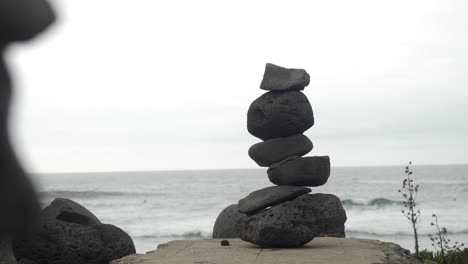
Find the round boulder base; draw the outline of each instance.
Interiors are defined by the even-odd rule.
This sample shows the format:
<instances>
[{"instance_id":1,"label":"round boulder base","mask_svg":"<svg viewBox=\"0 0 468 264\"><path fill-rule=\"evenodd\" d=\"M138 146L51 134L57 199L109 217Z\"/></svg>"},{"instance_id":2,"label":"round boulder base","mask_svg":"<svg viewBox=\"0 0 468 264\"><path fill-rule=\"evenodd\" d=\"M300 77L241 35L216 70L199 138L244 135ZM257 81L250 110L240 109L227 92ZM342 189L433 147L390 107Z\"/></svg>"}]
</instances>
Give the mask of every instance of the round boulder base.
<instances>
[{"instance_id":1,"label":"round boulder base","mask_svg":"<svg viewBox=\"0 0 468 264\"><path fill-rule=\"evenodd\" d=\"M40 218L37 229L34 234L25 238L13 241L13 250L17 259L25 258L39 264L93 264L108 263L113 260L131 254L135 254L135 247L131 238L122 230L112 225L105 224L101 224L97 218L85 208L70 200L61 198L53 201L51 205L41 211Z\"/></svg>"},{"instance_id":2,"label":"round boulder base","mask_svg":"<svg viewBox=\"0 0 468 264\"><path fill-rule=\"evenodd\" d=\"M86 226L74 223L69 223L62 221L51 220L43 223L40 230L35 236L30 239L17 241L14 245L14 253L17 258L26 258L40 264L79 264L86 263L93 264L108 263L113 260L131 254L135 254L135 248L132 240L127 234L115 226L105 224Z\"/></svg>"},{"instance_id":3,"label":"round boulder base","mask_svg":"<svg viewBox=\"0 0 468 264\"><path fill-rule=\"evenodd\" d=\"M287 158L291 156L302 156L308 153L313 149L313 145L309 138L302 134L292 136L283 138L276 138L255 144L251 146L248 152L249 156L261 167L268 167L274 163L278 162Z\"/></svg>"},{"instance_id":4,"label":"round boulder base","mask_svg":"<svg viewBox=\"0 0 468 264\"><path fill-rule=\"evenodd\" d=\"M299 158L295 157L291 157L280 162L271 165L267 172L269 180L274 184L279 185L308 186L312 186L314 187L324 185L327 181L330 175L330 160L328 156L315 156L313 157L305 157Z\"/></svg>"},{"instance_id":5,"label":"round boulder base","mask_svg":"<svg viewBox=\"0 0 468 264\"><path fill-rule=\"evenodd\" d=\"M343 230L344 237L344 224L346 221L346 214L339 199L335 196L330 194L305 194L294 199L277 205L244 218L241 223L241 239L252 243L262 247L300 247L307 243L320 234L326 234L327 230Z\"/></svg>"},{"instance_id":6,"label":"round boulder base","mask_svg":"<svg viewBox=\"0 0 468 264\"><path fill-rule=\"evenodd\" d=\"M269 63L267 63L265 69L263 79L261 83L260 88L264 90L280 91L293 90L302 90L309 85L310 81L310 77L308 73L303 69L290 69L282 67Z\"/></svg>"},{"instance_id":7,"label":"round boulder base","mask_svg":"<svg viewBox=\"0 0 468 264\"><path fill-rule=\"evenodd\" d=\"M216 220L214 225L213 232L213 238L239 238L240 234L240 225L241 221L246 215L239 212L237 204L232 204L224 209L219 215Z\"/></svg>"},{"instance_id":8,"label":"round boulder base","mask_svg":"<svg viewBox=\"0 0 468 264\"><path fill-rule=\"evenodd\" d=\"M271 206L281 203L288 200L291 200L301 195L311 192L311 189L302 187L294 186L271 186L253 192L243 199L239 200L238 204L238 208L241 213L251 214L264 209Z\"/></svg>"},{"instance_id":9,"label":"round boulder base","mask_svg":"<svg viewBox=\"0 0 468 264\"><path fill-rule=\"evenodd\" d=\"M247 116L247 127L250 134L263 140L267 140L275 138L286 137L302 133L314 125L314 118L312 108L306 96L301 91L288 91L286 92L268 92L259 97L250 105Z\"/></svg>"}]
</instances>

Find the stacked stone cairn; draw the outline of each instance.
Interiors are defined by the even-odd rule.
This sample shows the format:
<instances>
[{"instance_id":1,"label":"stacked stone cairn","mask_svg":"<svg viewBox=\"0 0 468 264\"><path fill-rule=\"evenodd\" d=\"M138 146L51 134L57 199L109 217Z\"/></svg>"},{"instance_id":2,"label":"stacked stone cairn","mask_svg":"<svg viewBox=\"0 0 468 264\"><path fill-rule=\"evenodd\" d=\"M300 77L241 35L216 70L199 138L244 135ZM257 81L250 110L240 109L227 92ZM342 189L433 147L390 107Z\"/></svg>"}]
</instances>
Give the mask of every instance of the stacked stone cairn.
<instances>
[{"instance_id":1,"label":"stacked stone cairn","mask_svg":"<svg viewBox=\"0 0 468 264\"><path fill-rule=\"evenodd\" d=\"M330 160L328 156L322 156L302 157L313 149L313 144L303 133L314 125L314 118L311 106L306 96L301 92L310 82L310 75L304 69L289 69L267 63L264 75L260 88L268 91L253 102L248 111L247 124L248 132L264 141L252 146L249 150L249 155L260 167L268 167L267 173L270 181L276 185L257 190L222 211L216 221L213 232L213 238L224 238L239 237L244 240L263 247L298 247L302 246L318 236L345 237L344 224L347 218L339 198L330 194L309 194L312 190L303 186L315 187L323 185L327 182L330 174Z\"/></svg>"}]
</instances>

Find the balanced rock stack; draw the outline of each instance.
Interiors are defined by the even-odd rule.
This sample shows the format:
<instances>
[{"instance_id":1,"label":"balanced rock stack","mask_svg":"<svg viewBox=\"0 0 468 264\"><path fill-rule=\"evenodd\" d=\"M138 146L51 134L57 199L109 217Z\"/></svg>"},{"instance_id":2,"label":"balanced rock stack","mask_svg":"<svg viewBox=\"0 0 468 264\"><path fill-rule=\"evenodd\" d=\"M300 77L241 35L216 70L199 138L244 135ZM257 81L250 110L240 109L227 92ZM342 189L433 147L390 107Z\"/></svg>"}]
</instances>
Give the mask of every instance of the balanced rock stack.
<instances>
[{"instance_id":1,"label":"balanced rock stack","mask_svg":"<svg viewBox=\"0 0 468 264\"><path fill-rule=\"evenodd\" d=\"M268 91L253 102L248 111L247 125L249 133L265 141L253 145L249 150L249 155L260 167L269 167L267 171L269 180L276 185L255 191L239 201L237 205L232 205L223 210L216 221L213 233L213 238L239 237L244 240L265 247L299 247L307 243L317 236L324 236L345 237L344 224L346 220L346 214L339 199L335 196L330 194L309 194L312 190L303 186L314 187L324 185L328 180L330 173L330 161L328 156L301 157L313 150L313 144L303 133L315 124L312 108L306 96L301 92L310 82L310 75L304 69L288 69L267 63L263 79L260 88Z\"/></svg>"}]
</instances>

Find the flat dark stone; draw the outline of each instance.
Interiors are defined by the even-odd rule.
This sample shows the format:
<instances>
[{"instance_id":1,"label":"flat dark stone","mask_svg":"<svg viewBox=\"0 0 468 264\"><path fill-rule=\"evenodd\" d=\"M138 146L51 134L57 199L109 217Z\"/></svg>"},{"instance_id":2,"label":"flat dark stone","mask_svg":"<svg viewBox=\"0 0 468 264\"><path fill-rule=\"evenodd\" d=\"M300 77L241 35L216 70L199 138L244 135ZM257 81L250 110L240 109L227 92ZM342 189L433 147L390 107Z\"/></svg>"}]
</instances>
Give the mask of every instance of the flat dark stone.
<instances>
[{"instance_id":1,"label":"flat dark stone","mask_svg":"<svg viewBox=\"0 0 468 264\"><path fill-rule=\"evenodd\" d=\"M213 238L238 238L240 235L240 227L239 225L241 221L246 215L242 213L238 210L238 204L232 204L224 209L218 216L215 222L213 229Z\"/></svg>"},{"instance_id":2,"label":"flat dark stone","mask_svg":"<svg viewBox=\"0 0 468 264\"><path fill-rule=\"evenodd\" d=\"M317 236L332 236L345 237L344 224L347 220L346 213L343 208L339 199L332 194L305 194L300 196L295 199L281 203L270 208L248 216L242 219L240 239L264 247L300 247L307 243Z\"/></svg>"},{"instance_id":3,"label":"flat dark stone","mask_svg":"<svg viewBox=\"0 0 468 264\"><path fill-rule=\"evenodd\" d=\"M283 138L276 138L255 144L251 146L248 152L249 156L260 166L264 167L268 167L274 163L278 162L287 158L291 156L302 156L308 153L313 149L313 145L309 138L302 134L292 136Z\"/></svg>"},{"instance_id":4,"label":"flat dark stone","mask_svg":"<svg viewBox=\"0 0 468 264\"><path fill-rule=\"evenodd\" d=\"M330 175L330 161L328 156L316 156L312 157L305 157L294 159L288 162L282 162L278 167L277 163L273 164L268 171L268 177L271 182L277 185L309 186L314 186L312 187L320 186L326 183Z\"/></svg>"},{"instance_id":5,"label":"flat dark stone","mask_svg":"<svg viewBox=\"0 0 468 264\"><path fill-rule=\"evenodd\" d=\"M273 206L288 200L291 200L301 195L311 192L311 189L302 187L292 186L272 186L268 187L255 191L251 193L246 197L242 199L238 202L238 210L243 213L250 214L264 209L270 206Z\"/></svg>"},{"instance_id":6,"label":"flat dark stone","mask_svg":"<svg viewBox=\"0 0 468 264\"><path fill-rule=\"evenodd\" d=\"M314 118L312 108L306 96L301 91L289 91L287 92L268 92L259 97L250 105L247 116L247 127L250 134L263 140L267 140L275 138L287 137L303 133L308 129L314 125Z\"/></svg>"},{"instance_id":7,"label":"flat dark stone","mask_svg":"<svg viewBox=\"0 0 468 264\"><path fill-rule=\"evenodd\" d=\"M302 90L309 85L310 81L310 77L308 73L303 69L290 69L282 67L270 63L266 63L265 72L261 83L260 88L264 90L277 91Z\"/></svg>"}]
</instances>

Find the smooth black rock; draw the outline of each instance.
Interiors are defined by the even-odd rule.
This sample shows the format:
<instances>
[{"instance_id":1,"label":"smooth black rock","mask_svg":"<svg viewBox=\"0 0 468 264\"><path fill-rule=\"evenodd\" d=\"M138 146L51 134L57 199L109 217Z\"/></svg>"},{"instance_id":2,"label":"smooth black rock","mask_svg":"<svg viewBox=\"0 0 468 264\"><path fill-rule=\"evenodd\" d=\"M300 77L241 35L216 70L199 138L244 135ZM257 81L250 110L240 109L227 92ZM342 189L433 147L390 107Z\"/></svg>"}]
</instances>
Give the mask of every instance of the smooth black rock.
<instances>
[{"instance_id":1,"label":"smooth black rock","mask_svg":"<svg viewBox=\"0 0 468 264\"><path fill-rule=\"evenodd\" d=\"M224 209L218 216L215 222L213 229L213 238L238 238L240 235L240 224L241 220L246 216L240 212L239 212L237 204L232 204Z\"/></svg>"},{"instance_id":2,"label":"smooth black rock","mask_svg":"<svg viewBox=\"0 0 468 264\"><path fill-rule=\"evenodd\" d=\"M338 234L344 237L344 223L346 222L346 214L339 199L335 196L330 194L307 194L299 196L295 199L276 205L268 209L246 217L241 221L241 239L263 247L300 247L312 240L315 237L320 235L327 236L327 230L334 231L342 229L343 233Z\"/></svg>"},{"instance_id":3,"label":"smooth black rock","mask_svg":"<svg viewBox=\"0 0 468 264\"><path fill-rule=\"evenodd\" d=\"M13 241L13 247L14 253L17 259L26 258L39 264L80 264L85 263L89 264L108 263L113 260L136 252L132 239L123 231L117 227L107 224L101 224L97 218L84 208L69 200L65 199L60 200L42 211L40 217L40 223L38 228L34 235L24 239ZM52 215L56 215L55 219Z\"/></svg>"},{"instance_id":4,"label":"smooth black rock","mask_svg":"<svg viewBox=\"0 0 468 264\"><path fill-rule=\"evenodd\" d=\"M278 91L297 90L302 90L309 85L310 81L310 77L308 73L303 69L292 69L284 68L270 63L266 63L265 72L261 83L260 88L264 90Z\"/></svg>"},{"instance_id":5,"label":"smooth black rock","mask_svg":"<svg viewBox=\"0 0 468 264\"><path fill-rule=\"evenodd\" d=\"M320 186L326 183L330 175L330 161L328 156L316 156L312 157L304 157L289 161L290 162L284 162L277 164L273 164L268 171L268 177L271 182L277 185L311 186L315 187Z\"/></svg>"},{"instance_id":6,"label":"smooth black rock","mask_svg":"<svg viewBox=\"0 0 468 264\"><path fill-rule=\"evenodd\" d=\"M28 40L44 30L55 21L55 15L51 7L47 1L41 0L2 0L0 3L0 43L4 44L9 42L16 41Z\"/></svg>"},{"instance_id":7,"label":"smooth black rock","mask_svg":"<svg viewBox=\"0 0 468 264\"><path fill-rule=\"evenodd\" d=\"M308 153L313 149L313 145L307 136L300 134L292 136L283 138L276 138L255 144L251 146L248 152L249 156L260 166L267 167L275 163L285 159L291 156L302 156Z\"/></svg>"},{"instance_id":8,"label":"smooth black rock","mask_svg":"<svg viewBox=\"0 0 468 264\"><path fill-rule=\"evenodd\" d=\"M301 195L311 192L311 189L302 187L292 186L271 186L252 192L246 197L242 199L238 202L238 210L243 213L251 214L264 209L270 206L273 206L288 200L292 200Z\"/></svg>"},{"instance_id":9,"label":"smooth black rock","mask_svg":"<svg viewBox=\"0 0 468 264\"><path fill-rule=\"evenodd\" d=\"M62 220L66 222L71 222L86 225L101 224L97 217L84 207L77 203L69 199L63 198L57 198L48 206L41 211L41 218L49 220L54 219Z\"/></svg>"},{"instance_id":10,"label":"smooth black rock","mask_svg":"<svg viewBox=\"0 0 468 264\"><path fill-rule=\"evenodd\" d=\"M287 137L302 133L314 125L314 118L312 108L307 98L302 92L296 91L290 91L288 92L268 92L259 97L250 105L247 116L247 127L250 134L263 140L267 140L275 138Z\"/></svg>"},{"instance_id":11,"label":"smooth black rock","mask_svg":"<svg viewBox=\"0 0 468 264\"><path fill-rule=\"evenodd\" d=\"M221 246L230 246L230 244L228 240L222 240L221 242Z\"/></svg>"}]
</instances>

